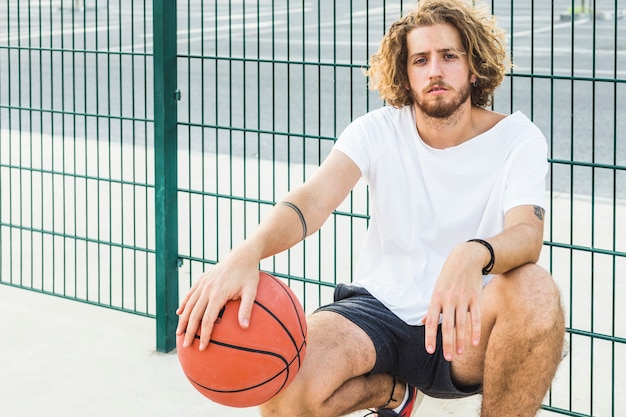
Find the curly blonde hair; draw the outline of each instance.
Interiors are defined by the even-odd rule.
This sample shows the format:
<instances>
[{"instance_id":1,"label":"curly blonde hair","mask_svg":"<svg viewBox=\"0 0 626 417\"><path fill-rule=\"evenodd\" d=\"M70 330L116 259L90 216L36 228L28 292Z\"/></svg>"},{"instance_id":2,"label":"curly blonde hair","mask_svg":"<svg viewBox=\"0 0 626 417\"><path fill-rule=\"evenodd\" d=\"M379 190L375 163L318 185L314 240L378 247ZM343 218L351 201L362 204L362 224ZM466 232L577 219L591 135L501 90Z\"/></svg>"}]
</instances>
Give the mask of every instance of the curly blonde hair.
<instances>
[{"instance_id":1,"label":"curly blonde hair","mask_svg":"<svg viewBox=\"0 0 626 417\"><path fill-rule=\"evenodd\" d=\"M505 32L496 26L495 18L486 6L475 1L471 5L463 0L422 0L418 5L416 10L392 24L382 40L380 50L370 58L370 68L364 72L370 79L370 89L379 91L380 96L391 106L400 107L414 103L411 91L405 87L409 84L407 70L408 53L406 39L409 32L416 28L438 24L449 24L459 30L463 51L468 58L470 73L475 75L477 79L476 85L471 92L471 101L474 106L485 107L491 104L495 89L501 84L505 73L510 67L505 50Z\"/></svg>"}]
</instances>

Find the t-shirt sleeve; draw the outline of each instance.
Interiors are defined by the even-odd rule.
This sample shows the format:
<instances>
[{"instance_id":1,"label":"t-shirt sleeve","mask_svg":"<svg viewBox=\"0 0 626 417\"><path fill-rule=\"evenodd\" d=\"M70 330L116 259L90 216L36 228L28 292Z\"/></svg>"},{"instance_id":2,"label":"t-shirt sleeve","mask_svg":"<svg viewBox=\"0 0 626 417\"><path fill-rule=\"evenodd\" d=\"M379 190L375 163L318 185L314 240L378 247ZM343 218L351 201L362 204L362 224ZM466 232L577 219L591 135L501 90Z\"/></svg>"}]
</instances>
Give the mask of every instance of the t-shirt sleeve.
<instances>
[{"instance_id":1,"label":"t-shirt sleeve","mask_svg":"<svg viewBox=\"0 0 626 417\"><path fill-rule=\"evenodd\" d=\"M509 177L507 182L504 200L503 208L505 212L514 207L522 205L536 205L546 209L546 177L548 169L547 152L547 143L545 137L537 127L533 125L533 128L525 139L521 140L519 145L511 154Z\"/></svg>"},{"instance_id":2,"label":"t-shirt sleeve","mask_svg":"<svg viewBox=\"0 0 626 417\"><path fill-rule=\"evenodd\" d=\"M369 163L368 152L364 145L364 139L365 131L361 125L362 123L360 119L357 119L348 125L340 135L333 148L341 152L350 158L358 167L363 175L368 171Z\"/></svg>"}]
</instances>

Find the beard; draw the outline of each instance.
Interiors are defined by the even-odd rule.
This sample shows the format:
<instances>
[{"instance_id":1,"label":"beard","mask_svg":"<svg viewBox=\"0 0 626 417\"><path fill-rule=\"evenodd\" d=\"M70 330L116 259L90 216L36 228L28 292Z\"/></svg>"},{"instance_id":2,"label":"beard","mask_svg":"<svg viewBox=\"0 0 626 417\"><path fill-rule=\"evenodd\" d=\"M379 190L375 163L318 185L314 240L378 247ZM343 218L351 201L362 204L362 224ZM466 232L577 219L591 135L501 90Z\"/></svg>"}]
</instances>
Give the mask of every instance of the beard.
<instances>
[{"instance_id":1,"label":"beard","mask_svg":"<svg viewBox=\"0 0 626 417\"><path fill-rule=\"evenodd\" d=\"M419 94L414 91L412 93L413 99L415 104L423 113L429 117L439 119L446 119L453 115L469 98L471 92L470 87L470 83L468 83L464 86L463 86L457 95L451 99L447 99L439 97L432 101L426 102Z\"/></svg>"}]
</instances>

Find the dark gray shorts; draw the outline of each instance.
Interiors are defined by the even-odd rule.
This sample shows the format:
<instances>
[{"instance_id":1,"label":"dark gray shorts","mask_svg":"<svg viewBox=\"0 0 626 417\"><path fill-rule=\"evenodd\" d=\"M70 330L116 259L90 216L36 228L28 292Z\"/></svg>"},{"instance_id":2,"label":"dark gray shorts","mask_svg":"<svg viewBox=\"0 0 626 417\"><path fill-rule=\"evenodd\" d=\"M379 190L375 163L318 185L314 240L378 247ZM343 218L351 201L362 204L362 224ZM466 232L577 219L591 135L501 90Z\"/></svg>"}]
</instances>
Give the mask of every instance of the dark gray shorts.
<instances>
[{"instance_id":1,"label":"dark gray shorts","mask_svg":"<svg viewBox=\"0 0 626 417\"><path fill-rule=\"evenodd\" d=\"M454 384L451 377L450 363L444 359L441 338L441 327L438 332L436 352L431 355L425 349L425 326L409 326L362 287L340 284L335 288L334 303L319 308L318 310L335 312L349 319L366 332L373 341L377 354L376 364L369 374L388 373L416 387L426 395L437 398L461 398L481 393L481 386L459 387Z\"/></svg>"}]
</instances>

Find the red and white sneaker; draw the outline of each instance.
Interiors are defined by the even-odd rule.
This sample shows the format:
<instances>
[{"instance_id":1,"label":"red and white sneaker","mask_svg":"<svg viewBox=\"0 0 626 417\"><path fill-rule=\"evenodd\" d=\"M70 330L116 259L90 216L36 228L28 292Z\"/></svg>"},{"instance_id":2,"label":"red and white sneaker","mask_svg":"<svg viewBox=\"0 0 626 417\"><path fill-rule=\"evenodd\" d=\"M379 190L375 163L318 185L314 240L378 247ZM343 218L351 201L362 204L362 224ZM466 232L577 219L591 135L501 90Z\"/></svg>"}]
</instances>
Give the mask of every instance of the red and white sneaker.
<instances>
[{"instance_id":1,"label":"red and white sneaker","mask_svg":"<svg viewBox=\"0 0 626 417\"><path fill-rule=\"evenodd\" d=\"M372 413L368 414L368 416L381 417L411 417L415 416L418 408L423 399L423 392L418 391L416 387L410 385L406 385L409 391L409 396L405 404L399 413L397 413L391 409L385 408L378 408Z\"/></svg>"}]
</instances>

